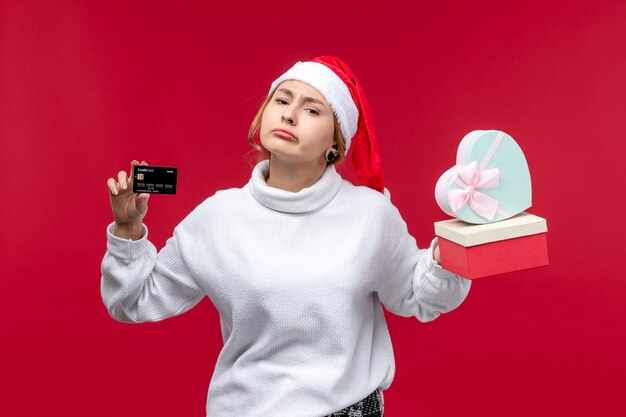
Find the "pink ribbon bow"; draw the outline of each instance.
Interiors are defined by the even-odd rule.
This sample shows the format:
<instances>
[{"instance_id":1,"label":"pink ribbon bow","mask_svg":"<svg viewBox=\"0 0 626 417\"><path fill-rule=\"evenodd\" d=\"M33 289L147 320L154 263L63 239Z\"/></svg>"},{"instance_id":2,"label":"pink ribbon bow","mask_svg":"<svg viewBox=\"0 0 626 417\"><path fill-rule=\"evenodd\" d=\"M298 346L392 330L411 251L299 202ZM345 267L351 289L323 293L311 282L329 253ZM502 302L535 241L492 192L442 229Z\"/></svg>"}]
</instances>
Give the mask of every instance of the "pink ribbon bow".
<instances>
[{"instance_id":1,"label":"pink ribbon bow","mask_svg":"<svg viewBox=\"0 0 626 417\"><path fill-rule=\"evenodd\" d=\"M458 212L462 208L464 204L468 203L472 210L478 215L488 220L492 220L498 211L499 202L491 197L476 190L481 189L495 188L499 186L499 168L483 169L474 161L461 168L458 172L458 177L453 181L462 188L460 189L453 189L448 191L448 200L451 208L454 213Z\"/></svg>"}]
</instances>

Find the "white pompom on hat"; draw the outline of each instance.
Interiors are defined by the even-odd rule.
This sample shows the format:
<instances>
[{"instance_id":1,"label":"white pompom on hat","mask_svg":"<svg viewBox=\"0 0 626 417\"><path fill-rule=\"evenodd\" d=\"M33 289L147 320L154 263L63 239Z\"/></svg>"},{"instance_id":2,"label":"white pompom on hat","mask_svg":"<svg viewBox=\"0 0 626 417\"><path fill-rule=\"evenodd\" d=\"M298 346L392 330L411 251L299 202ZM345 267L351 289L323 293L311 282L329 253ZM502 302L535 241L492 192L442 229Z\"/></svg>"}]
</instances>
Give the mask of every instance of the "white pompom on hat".
<instances>
[{"instance_id":1,"label":"white pompom on hat","mask_svg":"<svg viewBox=\"0 0 626 417\"><path fill-rule=\"evenodd\" d=\"M352 162L355 173L368 187L384 192L383 172L377 140L370 108L366 97L356 76L341 59L331 56L321 56L305 62L298 62L273 82L269 92L269 97L281 83L287 80L295 80L303 82L311 86L320 92L332 108L346 143L346 152L352 147Z\"/></svg>"}]
</instances>

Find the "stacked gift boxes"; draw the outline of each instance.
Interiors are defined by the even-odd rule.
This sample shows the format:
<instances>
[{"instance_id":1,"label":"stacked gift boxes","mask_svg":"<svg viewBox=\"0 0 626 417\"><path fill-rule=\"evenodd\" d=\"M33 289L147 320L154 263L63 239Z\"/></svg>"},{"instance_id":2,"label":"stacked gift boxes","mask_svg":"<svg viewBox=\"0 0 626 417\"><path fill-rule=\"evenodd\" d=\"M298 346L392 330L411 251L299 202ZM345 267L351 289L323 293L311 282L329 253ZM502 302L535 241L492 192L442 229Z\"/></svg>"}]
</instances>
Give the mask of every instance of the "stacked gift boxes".
<instances>
[{"instance_id":1,"label":"stacked gift boxes","mask_svg":"<svg viewBox=\"0 0 626 417\"><path fill-rule=\"evenodd\" d=\"M481 224L470 224L457 219L435 222L435 230L440 248L441 264L443 268L466 278L473 279L525 269L548 265L547 243L546 239L547 225L546 219L524 212L509 219L493 223Z\"/></svg>"},{"instance_id":2,"label":"stacked gift boxes","mask_svg":"<svg viewBox=\"0 0 626 417\"><path fill-rule=\"evenodd\" d=\"M532 205L532 191L530 173L523 151L511 136L499 130L476 130L465 135L458 147L456 164L441 176L435 188L435 197L440 208L455 219L435 223L435 230L439 242L442 267L461 276L472 279L541 266L548 265L546 236L547 230L546 220L524 212Z\"/></svg>"}]
</instances>

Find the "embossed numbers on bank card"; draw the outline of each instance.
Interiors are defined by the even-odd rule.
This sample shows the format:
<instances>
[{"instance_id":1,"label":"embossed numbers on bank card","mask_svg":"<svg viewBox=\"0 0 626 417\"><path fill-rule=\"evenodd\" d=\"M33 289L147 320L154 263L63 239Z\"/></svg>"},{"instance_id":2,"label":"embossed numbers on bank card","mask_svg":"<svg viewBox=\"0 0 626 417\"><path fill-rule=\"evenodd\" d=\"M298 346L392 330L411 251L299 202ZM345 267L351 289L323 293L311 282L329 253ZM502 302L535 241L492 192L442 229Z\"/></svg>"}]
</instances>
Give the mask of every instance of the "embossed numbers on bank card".
<instances>
[{"instance_id":1,"label":"embossed numbers on bank card","mask_svg":"<svg viewBox=\"0 0 626 417\"><path fill-rule=\"evenodd\" d=\"M173 167L152 166L142 165L135 165L133 168L133 192L138 193L176 194L177 172L179 168Z\"/></svg>"}]
</instances>

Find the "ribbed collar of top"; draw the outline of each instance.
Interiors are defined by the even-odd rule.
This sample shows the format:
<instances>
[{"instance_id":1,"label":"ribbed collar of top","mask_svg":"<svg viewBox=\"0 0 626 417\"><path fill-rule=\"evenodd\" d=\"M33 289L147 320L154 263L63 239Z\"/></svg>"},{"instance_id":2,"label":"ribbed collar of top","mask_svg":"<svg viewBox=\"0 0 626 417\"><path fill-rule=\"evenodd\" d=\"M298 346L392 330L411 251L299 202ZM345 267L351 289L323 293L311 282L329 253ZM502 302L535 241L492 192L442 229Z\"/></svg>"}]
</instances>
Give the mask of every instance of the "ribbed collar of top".
<instances>
[{"instance_id":1,"label":"ribbed collar of top","mask_svg":"<svg viewBox=\"0 0 626 417\"><path fill-rule=\"evenodd\" d=\"M269 160L265 160L258 163L253 170L250 181L248 183L248 188L253 197L263 205L273 210L288 213L303 213L313 211L322 207L332 200L338 191L342 182L342 178L336 171L334 165L329 165L325 170L321 178L311 186L304 188L297 192L288 191L268 186L265 179L269 170Z\"/></svg>"}]
</instances>

